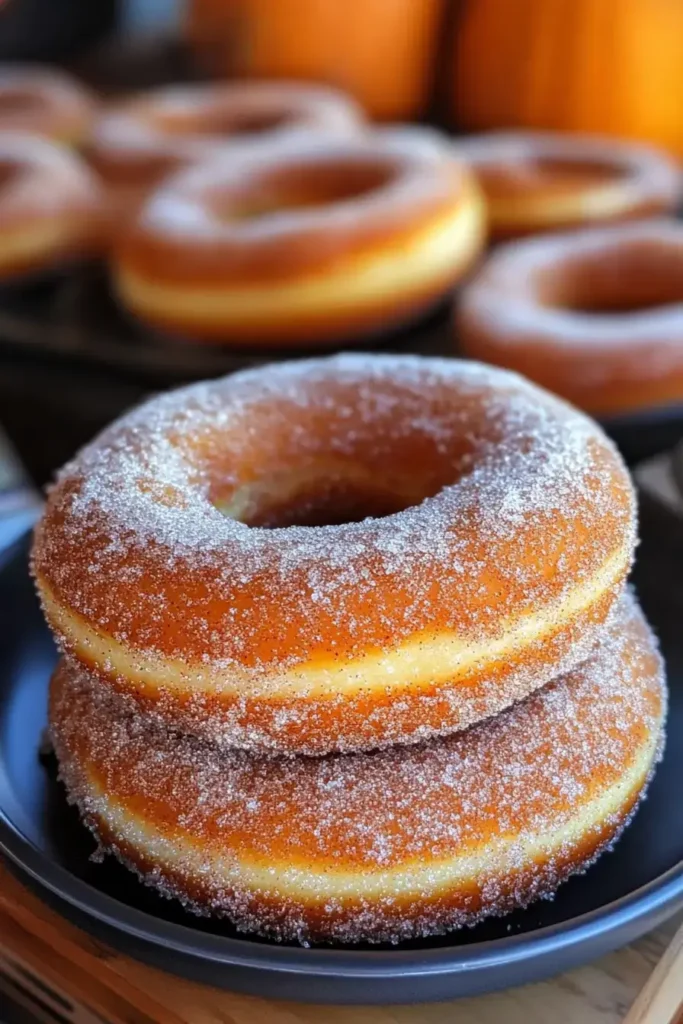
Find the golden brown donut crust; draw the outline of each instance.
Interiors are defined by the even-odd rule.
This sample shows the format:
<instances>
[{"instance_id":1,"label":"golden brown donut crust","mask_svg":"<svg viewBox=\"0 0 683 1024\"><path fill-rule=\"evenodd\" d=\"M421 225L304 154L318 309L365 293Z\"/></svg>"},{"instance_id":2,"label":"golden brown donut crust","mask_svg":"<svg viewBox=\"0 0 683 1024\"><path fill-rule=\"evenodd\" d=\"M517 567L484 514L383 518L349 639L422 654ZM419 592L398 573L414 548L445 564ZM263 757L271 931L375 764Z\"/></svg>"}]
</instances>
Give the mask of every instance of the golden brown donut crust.
<instances>
[{"instance_id":1,"label":"golden brown donut crust","mask_svg":"<svg viewBox=\"0 0 683 1024\"><path fill-rule=\"evenodd\" d=\"M15 132L36 134L66 144L77 146L83 141L96 114L97 104L93 95L82 85L63 72L53 68L22 65L5 65L0 71L0 133Z\"/></svg>"},{"instance_id":2,"label":"golden brown donut crust","mask_svg":"<svg viewBox=\"0 0 683 1024\"><path fill-rule=\"evenodd\" d=\"M625 599L589 662L498 717L451 738L413 747L319 759L261 759L238 752L222 755L201 742L173 734L138 715L135 706L118 697L113 701L85 671L64 661L51 687L50 728L69 795L103 844L164 894L176 896L197 913L229 916L241 929L288 940L389 941L437 933L507 911L553 891L566 876L582 869L621 832L640 796L661 749L666 696L661 662L653 639L634 601Z\"/></svg>"},{"instance_id":3,"label":"golden brown donut crust","mask_svg":"<svg viewBox=\"0 0 683 1024\"><path fill-rule=\"evenodd\" d=\"M455 151L470 163L476 173L487 200L491 236L496 239L614 221L631 220L674 211L683 193L683 176L674 158L646 146L591 135L559 134L540 132L493 132L456 140Z\"/></svg>"},{"instance_id":4,"label":"golden brown donut crust","mask_svg":"<svg viewBox=\"0 0 683 1024\"><path fill-rule=\"evenodd\" d=\"M586 657L624 582L635 542L634 497L627 473L614 447L593 422L514 375L476 364L414 357L350 355L271 366L182 390L154 400L112 426L60 474L35 535L33 567L48 619L64 647L108 681L165 717L222 745L312 753L386 745L462 728L510 704ZM359 521L315 526L315 508Z\"/></svg>"},{"instance_id":5,"label":"golden brown donut crust","mask_svg":"<svg viewBox=\"0 0 683 1024\"><path fill-rule=\"evenodd\" d=\"M465 355L517 370L596 416L611 416L683 401L683 226L673 221L651 221L527 241L498 250L464 291L457 308L455 326L459 346Z\"/></svg>"}]
</instances>

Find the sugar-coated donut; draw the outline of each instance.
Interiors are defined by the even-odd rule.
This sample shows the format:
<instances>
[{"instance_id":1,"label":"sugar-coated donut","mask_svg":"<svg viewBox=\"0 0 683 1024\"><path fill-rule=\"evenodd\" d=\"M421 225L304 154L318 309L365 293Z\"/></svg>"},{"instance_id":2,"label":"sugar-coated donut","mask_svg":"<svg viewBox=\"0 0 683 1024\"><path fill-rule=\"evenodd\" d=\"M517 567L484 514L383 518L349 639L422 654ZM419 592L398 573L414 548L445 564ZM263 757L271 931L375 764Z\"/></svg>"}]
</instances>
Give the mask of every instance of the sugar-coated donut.
<instances>
[{"instance_id":1,"label":"sugar-coated donut","mask_svg":"<svg viewBox=\"0 0 683 1024\"><path fill-rule=\"evenodd\" d=\"M633 600L626 598L590 661L508 711L461 734L422 745L326 758L263 759L242 752L220 753L210 746L146 721L125 698L111 701L84 669L63 661L51 684L50 726L63 781L105 850L112 851L151 885L201 914L228 915L240 929L294 940L394 941L437 933L509 911L550 893L569 875L585 868L621 831L638 802L661 749L666 696L662 667L652 636Z\"/></svg>"},{"instance_id":2,"label":"sugar-coated donut","mask_svg":"<svg viewBox=\"0 0 683 1024\"><path fill-rule=\"evenodd\" d=\"M33 568L48 620L64 648L110 683L168 721L224 746L311 753L365 748L455 731L504 708L586 657L624 582L634 547L634 499L628 475L615 449L595 423L512 373L453 360L357 355L281 364L198 385L153 400L110 427L62 471L34 537Z\"/></svg>"},{"instance_id":3,"label":"sugar-coated donut","mask_svg":"<svg viewBox=\"0 0 683 1024\"><path fill-rule=\"evenodd\" d=\"M642 145L589 135L531 132L496 132L460 139L455 146L456 152L470 162L478 177L487 201L490 231L494 239L611 221L634 219L674 210L683 195L683 175L674 159L663 153Z\"/></svg>"},{"instance_id":4,"label":"sugar-coated donut","mask_svg":"<svg viewBox=\"0 0 683 1024\"><path fill-rule=\"evenodd\" d=\"M512 243L498 250L463 292L456 313L456 332L461 350L469 356L516 370L595 415L612 415L683 400L683 224L663 220L616 226Z\"/></svg>"},{"instance_id":5,"label":"sugar-coated donut","mask_svg":"<svg viewBox=\"0 0 683 1024\"><path fill-rule=\"evenodd\" d=\"M0 282L50 271L70 261L95 255L103 245L105 234L105 218L102 191L92 172L70 151L51 142L33 135L0 132Z\"/></svg>"},{"instance_id":6,"label":"sugar-coated donut","mask_svg":"<svg viewBox=\"0 0 683 1024\"><path fill-rule=\"evenodd\" d=\"M404 130L352 140L311 139L266 147L253 147L184 172L155 192L117 251L116 286L123 305L152 327L198 341L270 345L329 343L340 338L355 341L415 318L447 293L481 251L485 220L479 192L470 173L419 131Z\"/></svg>"},{"instance_id":7,"label":"sugar-coated donut","mask_svg":"<svg viewBox=\"0 0 683 1024\"><path fill-rule=\"evenodd\" d=\"M9 131L36 134L65 144L79 146L89 129L97 110L95 98L85 87L60 70L35 66L5 64L0 69L0 134Z\"/></svg>"},{"instance_id":8,"label":"sugar-coated donut","mask_svg":"<svg viewBox=\"0 0 683 1024\"><path fill-rule=\"evenodd\" d=\"M261 144L288 136L309 134L354 135L364 128L364 118L360 109L351 98L331 88L287 82L245 82L171 86L163 87L126 100L110 108L95 124L87 145L88 159L107 185L118 213L126 217L135 212L150 190L173 171L202 161L218 152L225 151L229 154L234 145L254 142Z\"/></svg>"}]
</instances>

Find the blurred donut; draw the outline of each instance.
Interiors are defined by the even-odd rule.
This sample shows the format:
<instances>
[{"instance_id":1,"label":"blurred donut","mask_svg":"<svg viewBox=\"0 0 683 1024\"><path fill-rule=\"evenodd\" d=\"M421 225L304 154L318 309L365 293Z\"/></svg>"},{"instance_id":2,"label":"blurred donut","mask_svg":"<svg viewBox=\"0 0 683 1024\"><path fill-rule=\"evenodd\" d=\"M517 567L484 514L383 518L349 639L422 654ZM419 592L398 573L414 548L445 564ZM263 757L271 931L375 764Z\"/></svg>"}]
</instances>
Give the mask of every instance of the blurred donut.
<instances>
[{"instance_id":1,"label":"blurred donut","mask_svg":"<svg viewBox=\"0 0 683 1024\"><path fill-rule=\"evenodd\" d=\"M675 210L682 197L683 179L678 164L668 155L642 145L588 135L557 134L532 132L496 132L456 140L455 151L469 162L475 171L487 201L491 237L496 239L611 221L635 219Z\"/></svg>"},{"instance_id":2,"label":"blurred donut","mask_svg":"<svg viewBox=\"0 0 683 1024\"><path fill-rule=\"evenodd\" d=\"M455 328L461 352L469 356L516 370L596 416L609 416L683 401L683 225L674 221L656 221L610 227L513 243L498 250L463 292L458 303Z\"/></svg>"},{"instance_id":3,"label":"blurred donut","mask_svg":"<svg viewBox=\"0 0 683 1024\"><path fill-rule=\"evenodd\" d=\"M105 238L105 213L101 188L91 171L73 154L66 149L38 136L0 132L0 281L10 281L51 271L75 260L95 255L102 248Z\"/></svg>"},{"instance_id":4,"label":"blurred donut","mask_svg":"<svg viewBox=\"0 0 683 1024\"><path fill-rule=\"evenodd\" d=\"M448 292L471 265L484 244L484 213L479 191L470 172L434 144L433 135L399 131L351 140L301 140L277 146L252 147L199 166L170 180L154 194L117 250L115 280L122 303L149 326L197 341L259 345L326 344L342 338L353 342L416 318Z\"/></svg>"},{"instance_id":5,"label":"blurred donut","mask_svg":"<svg viewBox=\"0 0 683 1024\"><path fill-rule=\"evenodd\" d=\"M202 161L215 154L249 142L262 144L294 135L327 134L334 136L356 135L364 128L363 113L352 99L330 88L286 82L251 82L171 86L163 87L124 101L112 107L96 122L87 145L87 157L108 188L117 216L127 218L134 214L151 190L172 172Z\"/></svg>"},{"instance_id":6,"label":"blurred donut","mask_svg":"<svg viewBox=\"0 0 683 1024\"><path fill-rule=\"evenodd\" d=\"M14 133L32 133L74 146L80 145L89 129L96 112L96 101L92 94L82 85L63 72L56 69L27 65L4 65L0 70L0 134L8 131Z\"/></svg>"}]
</instances>

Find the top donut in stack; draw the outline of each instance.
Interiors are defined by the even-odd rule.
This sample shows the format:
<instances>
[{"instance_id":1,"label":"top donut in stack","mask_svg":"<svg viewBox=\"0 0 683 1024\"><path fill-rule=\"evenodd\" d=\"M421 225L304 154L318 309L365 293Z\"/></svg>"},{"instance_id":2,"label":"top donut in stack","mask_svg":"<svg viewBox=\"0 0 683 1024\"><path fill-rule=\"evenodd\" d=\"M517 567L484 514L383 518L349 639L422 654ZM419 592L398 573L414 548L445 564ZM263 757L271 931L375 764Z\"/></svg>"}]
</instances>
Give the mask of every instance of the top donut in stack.
<instances>
[{"instance_id":1,"label":"top donut in stack","mask_svg":"<svg viewBox=\"0 0 683 1024\"><path fill-rule=\"evenodd\" d=\"M635 544L634 498L628 475L616 451L595 422L513 374L475 364L410 357L343 356L251 371L156 398L113 425L61 472L36 535L33 565L46 614L61 644L108 687L132 695L144 710L156 709L169 722L224 747L311 754L364 749L454 732L497 712L585 660L622 590Z\"/></svg>"}]
</instances>

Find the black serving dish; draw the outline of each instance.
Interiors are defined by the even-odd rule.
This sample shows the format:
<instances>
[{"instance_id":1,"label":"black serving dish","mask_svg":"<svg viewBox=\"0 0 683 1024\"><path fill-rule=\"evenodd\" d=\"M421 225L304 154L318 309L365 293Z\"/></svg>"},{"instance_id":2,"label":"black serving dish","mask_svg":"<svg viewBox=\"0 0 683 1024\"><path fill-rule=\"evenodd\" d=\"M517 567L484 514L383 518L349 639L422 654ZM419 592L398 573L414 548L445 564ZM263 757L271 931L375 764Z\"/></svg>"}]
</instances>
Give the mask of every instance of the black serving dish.
<instances>
[{"instance_id":1,"label":"black serving dish","mask_svg":"<svg viewBox=\"0 0 683 1024\"><path fill-rule=\"evenodd\" d=\"M645 609L661 636L671 684L671 709L666 753L646 800L619 844L584 875L562 886L555 900L433 940L388 947L332 947L304 949L238 935L227 923L199 920L141 886L131 874L108 858L103 864L92 862L93 841L66 802L51 759L39 760L38 751L45 722L47 681L56 656L28 577L26 537L0 556L0 849L14 871L69 919L118 949L164 969L211 984L273 998L318 1002L359 1003L440 1000L524 983L564 970L631 940L656 925L683 904L683 805L680 800L680 780L683 775L683 640L679 631L683 612L683 585L674 583L671 554L660 540L645 537L635 582Z\"/></svg>"}]
</instances>

